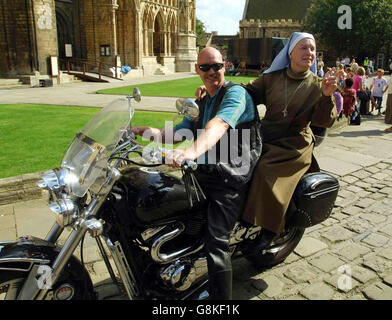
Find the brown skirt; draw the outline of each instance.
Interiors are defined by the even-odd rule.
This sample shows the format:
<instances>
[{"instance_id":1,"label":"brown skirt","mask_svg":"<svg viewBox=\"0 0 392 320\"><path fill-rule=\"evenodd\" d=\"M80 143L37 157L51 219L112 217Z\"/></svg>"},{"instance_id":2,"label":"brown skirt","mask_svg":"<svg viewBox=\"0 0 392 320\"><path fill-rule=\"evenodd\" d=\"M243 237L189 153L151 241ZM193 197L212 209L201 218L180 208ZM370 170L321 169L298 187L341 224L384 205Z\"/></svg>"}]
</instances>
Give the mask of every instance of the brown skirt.
<instances>
[{"instance_id":1,"label":"brown skirt","mask_svg":"<svg viewBox=\"0 0 392 320\"><path fill-rule=\"evenodd\" d=\"M392 94L388 94L386 106L385 119L385 123L388 124L392 124Z\"/></svg>"}]
</instances>

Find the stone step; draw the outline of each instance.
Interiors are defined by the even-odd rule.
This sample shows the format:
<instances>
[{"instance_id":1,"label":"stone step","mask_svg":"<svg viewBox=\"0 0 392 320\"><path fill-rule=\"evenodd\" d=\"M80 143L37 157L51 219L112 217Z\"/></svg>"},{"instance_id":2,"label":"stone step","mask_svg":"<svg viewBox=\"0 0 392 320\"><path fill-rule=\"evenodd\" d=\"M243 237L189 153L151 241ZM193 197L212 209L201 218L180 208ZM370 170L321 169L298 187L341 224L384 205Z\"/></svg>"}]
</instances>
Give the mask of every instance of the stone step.
<instances>
[{"instance_id":1,"label":"stone step","mask_svg":"<svg viewBox=\"0 0 392 320\"><path fill-rule=\"evenodd\" d=\"M154 73L154 75L166 75L174 73L170 71L167 68L163 67L159 67Z\"/></svg>"},{"instance_id":2,"label":"stone step","mask_svg":"<svg viewBox=\"0 0 392 320\"><path fill-rule=\"evenodd\" d=\"M0 86L10 86L19 85L21 84L20 79L0 79Z\"/></svg>"},{"instance_id":3,"label":"stone step","mask_svg":"<svg viewBox=\"0 0 392 320\"><path fill-rule=\"evenodd\" d=\"M8 89L27 88L30 86L24 84L20 79L0 79L0 88L1 90Z\"/></svg>"},{"instance_id":4,"label":"stone step","mask_svg":"<svg viewBox=\"0 0 392 320\"><path fill-rule=\"evenodd\" d=\"M5 90L20 89L24 89L32 87L29 85L24 84L20 83L21 84L14 84L4 85L0 84L0 90Z\"/></svg>"}]
</instances>

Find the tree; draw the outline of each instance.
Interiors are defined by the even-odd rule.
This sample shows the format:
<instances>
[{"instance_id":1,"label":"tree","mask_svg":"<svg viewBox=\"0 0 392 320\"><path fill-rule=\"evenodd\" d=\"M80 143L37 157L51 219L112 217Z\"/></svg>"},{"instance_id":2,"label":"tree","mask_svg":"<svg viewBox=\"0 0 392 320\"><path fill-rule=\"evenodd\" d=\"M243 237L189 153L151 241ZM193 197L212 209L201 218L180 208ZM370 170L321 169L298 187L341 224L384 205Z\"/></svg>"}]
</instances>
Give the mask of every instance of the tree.
<instances>
[{"instance_id":1,"label":"tree","mask_svg":"<svg viewBox=\"0 0 392 320\"><path fill-rule=\"evenodd\" d=\"M196 46L201 46L205 40L206 36L206 32L204 23L200 20L196 18Z\"/></svg>"},{"instance_id":2,"label":"tree","mask_svg":"<svg viewBox=\"0 0 392 320\"><path fill-rule=\"evenodd\" d=\"M317 37L319 41L330 48L334 48L338 55L349 54L357 56L361 56L365 55L373 57L384 47L389 57L390 45L392 41L392 27L390 23L392 20L392 0L312 0L311 5L307 12L306 29ZM350 18L352 23L350 24Z\"/></svg>"}]
</instances>

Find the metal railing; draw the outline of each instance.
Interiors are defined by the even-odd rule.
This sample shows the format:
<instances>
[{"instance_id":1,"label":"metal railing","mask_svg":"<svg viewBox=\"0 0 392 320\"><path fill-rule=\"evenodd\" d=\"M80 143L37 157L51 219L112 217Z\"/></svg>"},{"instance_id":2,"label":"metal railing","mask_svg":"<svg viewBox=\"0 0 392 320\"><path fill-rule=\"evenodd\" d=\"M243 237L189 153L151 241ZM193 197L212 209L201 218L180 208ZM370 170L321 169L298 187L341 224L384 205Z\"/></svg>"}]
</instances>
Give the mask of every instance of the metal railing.
<instances>
[{"instance_id":1,"label":"metal railing","mask_svg":"<svg viewBox=\"0 0 392 320\"><path fill-rule=\"evenodd\" d=\"M120 76L121 76L121 72L117 71L122 67L108 64L100 61L95 61L86 59L72 58L64 58L60 59L61 69L65 69L64 73L65 72L69 74L82 75L85 77L89 77L88 73L93 74L97 74L100 81L104 81L101 76L109 77L115 79L122 80ZM114 69L114 76L109 73L112 68Z\"/></svg>"}]
</instances>

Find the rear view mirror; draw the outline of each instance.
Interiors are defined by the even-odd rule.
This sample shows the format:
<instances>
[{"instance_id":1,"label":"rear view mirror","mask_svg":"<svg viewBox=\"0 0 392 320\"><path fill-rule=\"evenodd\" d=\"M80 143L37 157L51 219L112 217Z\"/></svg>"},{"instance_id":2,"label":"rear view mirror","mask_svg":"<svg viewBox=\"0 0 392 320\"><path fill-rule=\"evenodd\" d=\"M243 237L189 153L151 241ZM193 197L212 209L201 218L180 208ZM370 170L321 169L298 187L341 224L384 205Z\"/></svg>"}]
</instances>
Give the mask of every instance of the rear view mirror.
<instances>
[{"instance_id":1,"label":"rear view mirror","mask_svg":"<svg viewBox=\"0 0 392 320\"><path fill-rule=\"evenodd\" d=\"M133 99L134 97L135 101L140 102L141 100L141 94L139 89L138 88L134 88L133 93Z\"/></svg>"},{"instance_id":2,"label":"rear view mirror","mask_svg":"<svg viewBox=\"0 0 392 320\"><path fill-rule=\"evenodd\" d=\"M176 100L176 108L178 112L179 115L183 115L189 117L193 120L197 119L199 116L199 108L197 104L191 99L185 99L181 98L181 99Z\"/></svg>"}]
</instances>

